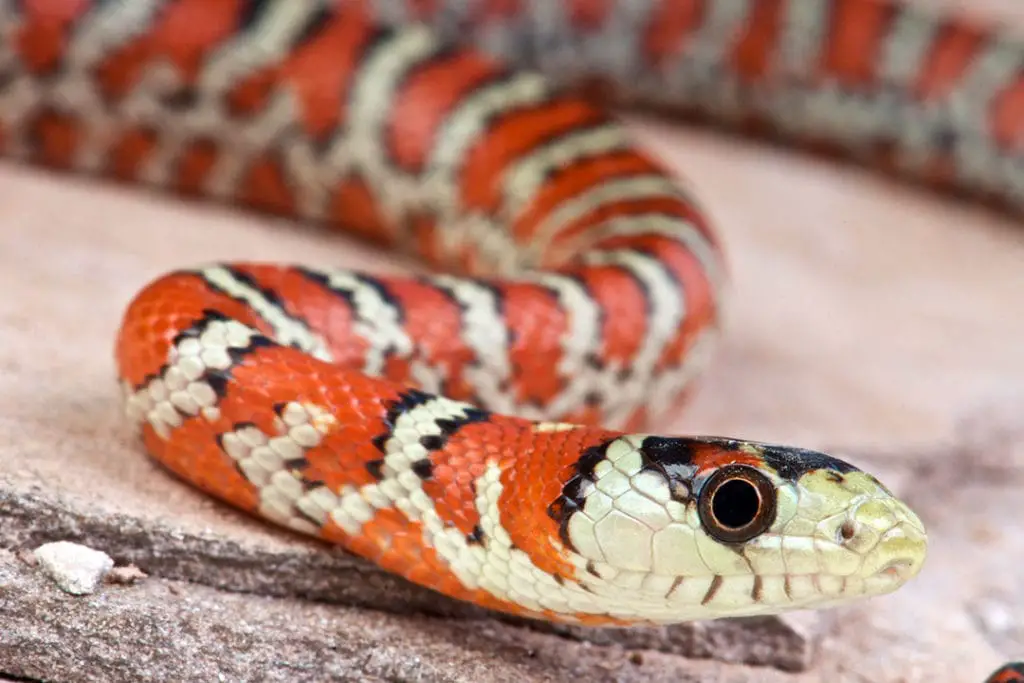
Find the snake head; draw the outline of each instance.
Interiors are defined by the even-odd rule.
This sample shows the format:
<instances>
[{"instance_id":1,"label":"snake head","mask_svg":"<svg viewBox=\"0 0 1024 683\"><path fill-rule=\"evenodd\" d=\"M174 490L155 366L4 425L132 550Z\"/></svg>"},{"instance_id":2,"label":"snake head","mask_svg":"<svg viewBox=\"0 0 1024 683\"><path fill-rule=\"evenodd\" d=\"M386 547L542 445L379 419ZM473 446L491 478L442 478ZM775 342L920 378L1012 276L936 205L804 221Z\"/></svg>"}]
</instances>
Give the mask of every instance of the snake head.
<instances>
[{"instance_id":1,"label":"snake head","mask_svg":"<svg viewBox=\"0 0 1024 683\"><path fill-rule=\"evenodd\" d=\"M563 508L574 510L563 518L562 539L581 571L580 584L593 595L602 597L607 615L625 622L665 623L730 616L746 616L834 605L894 591L921 571L928 540L921 520L873 476L821 452L715 437L678 438L632 435L613 440L581 466L580 474L563 488Z\"/></svg>"},{"instance_id":2,"label":"snake head","mask_svg":"<svg viewBox=\"0 0 1024 683\"><path fill-rule=\"evenodd\" d=\"M756 575L762 577L762 593L765 597L765 577L782 577L781 593L777 590L772 600L788 608L820 607L892 592L918 574L926 556L927 536L920 518L872 475L818 451L723 439L705 439L709 459L730 461L697 473L698 514L704 531L722 546L740 553Z\"/></svg>"}]
</instances>

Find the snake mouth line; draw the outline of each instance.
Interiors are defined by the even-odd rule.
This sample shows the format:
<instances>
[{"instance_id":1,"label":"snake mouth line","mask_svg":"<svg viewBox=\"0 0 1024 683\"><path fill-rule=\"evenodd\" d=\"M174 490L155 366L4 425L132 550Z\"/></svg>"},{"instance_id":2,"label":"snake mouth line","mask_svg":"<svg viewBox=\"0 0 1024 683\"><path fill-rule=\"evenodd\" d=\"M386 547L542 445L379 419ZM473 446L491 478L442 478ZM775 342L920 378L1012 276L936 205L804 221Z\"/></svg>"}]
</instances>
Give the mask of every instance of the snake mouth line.
<instances>
[{"instance_id":1,"label":"snake mouth line","mask_svg":"<svg viewBox=\"0 0 1024 683\"><path fill-rule=\"evenodd\" d=\"M908 559L901 559L899 560L894 560L888 563L879 570L875 575L890 579L903 580L911 578L915 572L915 563Z\"/></svg>"}]
</instances>

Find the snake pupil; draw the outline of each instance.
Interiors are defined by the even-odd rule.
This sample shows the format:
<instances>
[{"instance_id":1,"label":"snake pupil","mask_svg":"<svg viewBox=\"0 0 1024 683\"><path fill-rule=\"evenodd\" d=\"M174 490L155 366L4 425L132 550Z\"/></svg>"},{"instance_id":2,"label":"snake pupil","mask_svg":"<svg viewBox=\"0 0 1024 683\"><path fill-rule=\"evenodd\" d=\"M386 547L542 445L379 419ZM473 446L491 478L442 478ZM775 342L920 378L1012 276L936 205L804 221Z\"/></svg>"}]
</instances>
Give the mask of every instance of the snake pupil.
<instances>
[{"instance_id":1,"label":"snake pupil","mask_svg":"<svg viewBox=\"0 0 1024 683\"><path fill-rule=\"evenodd\" d=\"M760 497L756 488L749 482L743 479L732 479L721 484L715 492L712 501L712 510L715 517L722 526L732 529L738 529L746 526L755 520L760 508Z\"/></svg>"},{"instance_id":2,"label":"snake pupil","mask_svg":"<svg viewBox=\"0 0 1024 683\"><path fill-rule=\"evenodd\" d=\"M773 484L764 474L751 467L743 465L729 465L720 469L711 476L702 488L698 502L698 512L704 529L714 538L724 543L743 543L765 532L774 523L776 512L776 492Z\"/></svg>"}]
</instances>

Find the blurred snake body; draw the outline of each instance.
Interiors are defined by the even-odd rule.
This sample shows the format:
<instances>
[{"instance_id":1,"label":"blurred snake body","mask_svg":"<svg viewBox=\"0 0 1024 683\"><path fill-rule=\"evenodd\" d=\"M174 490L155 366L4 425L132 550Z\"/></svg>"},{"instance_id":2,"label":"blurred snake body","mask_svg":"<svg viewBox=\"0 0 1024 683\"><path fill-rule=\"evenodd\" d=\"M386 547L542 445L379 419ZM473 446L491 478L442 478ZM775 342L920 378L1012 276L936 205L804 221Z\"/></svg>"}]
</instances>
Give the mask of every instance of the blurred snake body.
<instances>
[{"instance_id":1,"label":"blurred snake body","mask_svg":"<svg viewBox=\"0 0 1024 683\"><path fill-rule=\"evenodd\" d=\"M432 269L409 277L274 263L208 263L166 274L146 285L127 307L115 344L126 409L149 453L175 474L221 500L290 529L333 542L412 582L490 609L539 619L595 625L655 624L829 606L894 590L918 573L927 537L918 517L870 474L820 452L722 437L660 436L642 431L679 402L705 364L720 328L726 272L718 241L687 185L635 144L598 99L673 110L846 157L1018 211L1024 206L1024 47L994 28L881 0L476 0L331 0L0 0L0 144L7 157L124 180L343 229L418 256Z\"/></svg>"}]
</instances>

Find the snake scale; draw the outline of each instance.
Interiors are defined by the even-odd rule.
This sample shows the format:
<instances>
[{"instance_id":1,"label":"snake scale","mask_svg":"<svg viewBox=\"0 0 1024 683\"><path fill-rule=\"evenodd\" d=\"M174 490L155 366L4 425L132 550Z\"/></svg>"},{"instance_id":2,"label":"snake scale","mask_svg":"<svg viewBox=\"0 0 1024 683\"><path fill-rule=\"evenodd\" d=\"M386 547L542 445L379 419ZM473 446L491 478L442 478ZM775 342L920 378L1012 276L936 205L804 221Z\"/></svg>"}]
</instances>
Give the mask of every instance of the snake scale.
<instances>
[{"instance_id":1,"label":"snake scale","mask_svg":"<svg viewBox=\"0 0 1024 683\"><path fill-rule=\"evenodd\" d=\"M679 402L705 363L719 332L727 273L719 243L691 191L652 154L633 145L608 103L667 109L866 163L880 170L1021 212L1024 203L1024 42L998 27L885 0L0 0L0 144L6 157L123 180L337 227L421 258L431 272L404 277L272 263L210 263L169 273L147 284L128 306L115 343L127 417L138 425L147 451L176 475L223 501L290 529L332 542L418 584L502 613L589 625L654 624L822 607L893 591L918 574L928 545L922 521L872 475L822 452L719 436L660 436L642 431ZM1010 667L991 680L1013 680Z\"/></svg>"}]
</instances>

